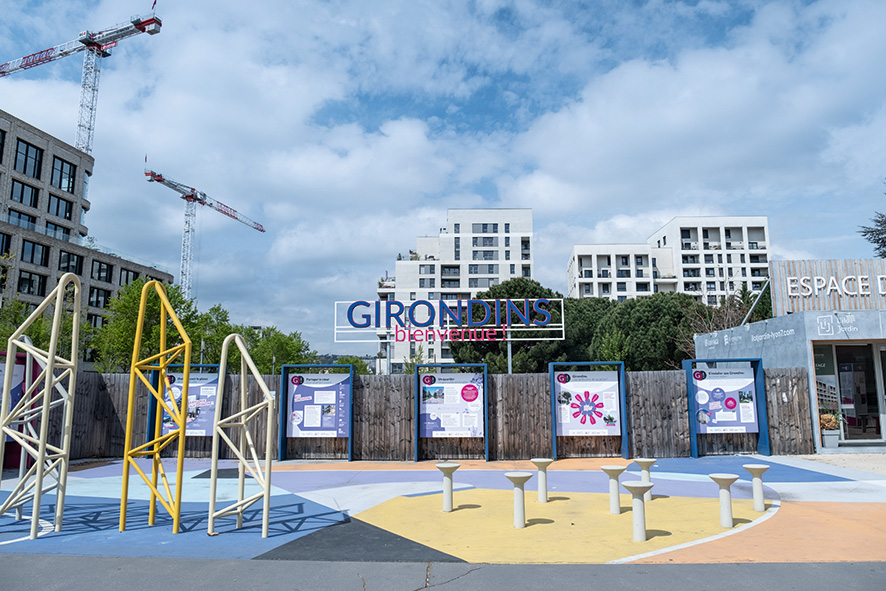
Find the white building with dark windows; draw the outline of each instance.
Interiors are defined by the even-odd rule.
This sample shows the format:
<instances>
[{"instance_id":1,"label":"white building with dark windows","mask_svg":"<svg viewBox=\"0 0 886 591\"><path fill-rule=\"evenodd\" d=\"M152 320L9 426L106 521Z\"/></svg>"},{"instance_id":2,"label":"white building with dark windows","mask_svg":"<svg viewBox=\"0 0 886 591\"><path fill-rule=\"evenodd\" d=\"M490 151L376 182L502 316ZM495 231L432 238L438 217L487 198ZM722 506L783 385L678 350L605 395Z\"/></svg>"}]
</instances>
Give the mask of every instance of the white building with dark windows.
<instances>
[{"instance_id":1,"label":"white building with dark windows","mask_svg":"<svg viewBox=\"0 0 886 591\"><path fill-rule=\"evenodd\" d=\"M102 325L105 307L119 288L140 277L148 277L171 283L173 278L171 274L146 262L136 262L117 255L87 239L88 230L83 221L91 205L86 195L95 160L91 156L0 110L0 252L0 294L3 300L14 297L36 307L55 286L63 273L72 272L79 276L82 287L85 320L95 327Z\"/></svg>"},{"instance_id":2,"label":"white building with dark windows","mask_svg":"<svg viewBox=\"0 0 886 591\"><path fill-rule=\"evenodd\" d=\"M645 244L624 244L574 245L568 267L568 297L602 297L619 301L660 292L686 292L705 304L717 305L722 297L739 292L743 283L751 292L759 292L767 280L770 259L768 221L765 216L733 216L723 217L686 216L675 218L651 235Z\"/></svg>"},{"instance_id":3,"label":"white building with dark windows","mask_svg":"<svg viewBox=\"0 0 886 591\"><path fill-rule=\"evenodd\" d=\"M468 300L492 286L516 277L533 278L532 209L449 209L446 224L437 236L417 237L416 249L397 257L394 277L383 277L378 284L378 300L397 300L407 304L416 300ZM404 361L417 351L417 343L393 342L383 332L380 336L379 359L377 373L402 373ZM446 341L423 343L424 361L434 363L444 363L453 361Z\"/></svg>"}]
</instances>

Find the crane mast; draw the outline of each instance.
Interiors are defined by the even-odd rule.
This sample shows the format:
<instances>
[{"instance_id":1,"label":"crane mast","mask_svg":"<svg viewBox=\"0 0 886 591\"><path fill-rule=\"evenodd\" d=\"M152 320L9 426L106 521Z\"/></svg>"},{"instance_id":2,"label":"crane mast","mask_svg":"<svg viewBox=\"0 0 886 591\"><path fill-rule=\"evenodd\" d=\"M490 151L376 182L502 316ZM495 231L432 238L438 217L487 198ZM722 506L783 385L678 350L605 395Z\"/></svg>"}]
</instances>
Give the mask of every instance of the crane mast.
<instances>
[{"instance_id":1,"label":"crane mast","mask_svg":"<svg viewBox=\"0 0 886 591\"><path fill-rule=\"evenodd\" d=\"M193 258L193 239L196 229L196 208L198 204L208 207L260 232L265 232L264 227L230 207L210 197L203 192L179 182L168 178L159 173L152 170L146 170L145 175L149 182L156 182L178 192L185 202L184 221L182 240L180 276L180 284L186 298L190 298L192 285L191 278L191 273Z\"/></svg>"},{"instance_id":2,"label":"crane mast","mask_svg":"<svg viewBox=\"0 0 886 591\"><path fill-rule=\"evenodd\" d=\"M148 16L133 16L128 23L122 23L108 29L96 32L87 31L81 32L77 39L4 63L0 65L0 77L58 60L81 51L85 52L81 85L80 108L75 147L87 153L91 153L94 134L95 118L102 58L110 56L110 50L121 40L143 33L154 35L160 32L163 23L158 16L152 14Z\"/></svg>"}]
</instances>

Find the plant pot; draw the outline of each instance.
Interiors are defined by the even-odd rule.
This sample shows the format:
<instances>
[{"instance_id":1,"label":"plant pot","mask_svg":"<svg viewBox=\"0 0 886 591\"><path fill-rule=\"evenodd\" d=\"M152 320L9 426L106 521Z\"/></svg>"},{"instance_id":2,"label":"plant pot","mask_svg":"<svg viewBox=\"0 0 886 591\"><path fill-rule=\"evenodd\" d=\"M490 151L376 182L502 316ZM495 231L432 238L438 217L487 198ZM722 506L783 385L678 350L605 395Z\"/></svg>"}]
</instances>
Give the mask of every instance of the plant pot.
<instances>
[{"instance_id":1,"label":"plant pot","mask_svg":"<svg viewBox=\"0 0 886 591\"><path fill-rule=\"evenodd\" d=\"M837 448L839 443L840 435L840 430L821 430L822 444L824 448Z\"/></svg>"}]
</instances>

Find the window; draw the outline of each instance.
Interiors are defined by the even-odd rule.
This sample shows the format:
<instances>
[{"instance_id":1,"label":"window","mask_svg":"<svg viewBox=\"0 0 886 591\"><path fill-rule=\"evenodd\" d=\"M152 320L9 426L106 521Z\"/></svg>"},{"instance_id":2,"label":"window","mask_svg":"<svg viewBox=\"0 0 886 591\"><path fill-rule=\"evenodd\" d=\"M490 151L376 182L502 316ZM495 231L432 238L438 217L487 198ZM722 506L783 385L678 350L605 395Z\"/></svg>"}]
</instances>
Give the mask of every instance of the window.
<instances>
[{"instance_id":1,"label":"window","mask_svg":"<svg viewBox=\"0 0 886 591\"><path fill-rule=\"evenodd\" d=\"M627 297L628 296L618 296L617 299L618 302L622 302L626 301Z\"/></svg>"},{"instance_id":2,"label":"window","mask_svg":"<svg viewBox=\"0 0 886 591\"><path fill-rule=\"evenodd\" d=\"M619 292L623 292L627 291L626 284L626 282L617 282L617 291Z\"/></svg>"},{"instance_id":3,"label":"window","mask_svg":"<svg viewBox=\"0 0 886 591\"><path fill-rule=\"evenodd\" d=\"M74 273L78 275L82 275L83 265L83 256L64 251L60 251L59 262L59 271Z\"/></svg>"},{"instance_id":4,"label":"window","mask_svg":"<svg viewBox=\"0 0 886 591\"><path fill-rule=\"evenodd\" d=\"M510 260L510 252L511 251L507 250L505 252L505 260Z\"/></svg>"},{"instance_id":5,"label":"window","mask_svg":"<svg viewBox=\"0 0 886 591\"><path fill-rule=\"evenodd\" d=\"M510 266L510 274L513 275L515 274L515 266L516 265L512 264Z\"/></svg>"},{"instance_id":6,"label":"window","mask_svg":"<svg viewBox=\"0 0 886 591\"><path fill-rule=\"evenodd\" d=\"M732 256L731 254L727 254L726 257L726 262L728 263L732 263Z\"/></svg>"},{"instance_id":7,"label":"window","mask_svg":"<svg viewBox=\"0 0 886 591\"><path fill-rule=\"evenodd\" d=\"M43 150L25 142L22 140L18 140L14 167L16 171L27 175L37 179L41 178Z\"/></svg>"},{"instance_id":8,"label":"window","mask_svg":"<svg viewBox=\"0 0 886 591\"><path fill-rule=\"evenodd\" d=\"M120 285L123 286L130 284L133 281L139 278L139 273L137 272L121 268L120 273Z\"/></svg>"},{"instance_id":9,"label":"window","mask_svg":"<svg viewBox=\"0 0 886 591\"><path fill-rule=\"evenodd\" d=\"M472 232L476 234L483 233L498 233L498 223L476 223L472 225Z\"/></svg>"},{"instance_id":10,"label":"window","mask_svg":"<svg viewBox=\"0 0 886 591\"><path fill-rule=\"evenodd\" d=\"M608 284L601 284L601 294L609 294L610 292L610 284L606 283Z\"/></svg>"},{"instance_id":11,"label":"window","mask_svg":"<svg viewBox=\"0 0 886 591\"><path fill-rule=\"evenodd\" d=\"M731 239L731 230L729 229L725 229L725 238L727 239Z\"/></svg>"},{"instance_id":12,"label":"window","mask_svg":"<svg viewBox=\"0 0 886 591\"><path fill-rule=\"evenodd\" d=\"M636 266L638 266L639 267L644 265L644 260L642 256L636 256L635 259Z\"/></svg>"},{"instance_id":13,"label":"window","mask_svg":"<svg viewBox=\"0 0 886 591\"><path fill-rule=\"evenodd\" d=\"M621 256L620 259L621 262L620 263L621 266L625 266L629 265L629 257L627 256Z\"/></svg>"},{"instance_id":14,"label":"window","mask_svg":"<svg viewBox=\"0 0 886 591\"><path fill-rule=\"evenodd\" d=\"M13 179L12 186L11 199L24 205L36 208L38 204L39 189Z\"/></svg>"},{"instance_id":15,"label":"window","mask_svg":"<svg viewBox=\"0 0 886 591\"><path fill-rule=\"evenodd\" d=\"M637 269L636 273L636 277L638 278L642 278L644 277L644 273L643 269Z\"/></svg>"},{"instance_id":16,"label":"window","mask_svg":"<svg viewBox=\"0 0 886 591\"><path fill-rule=\"evenodd\" d=\"M34 231L36 228L36 217L10 209L8 215L8 223L27 229Z\"/></svg>"},{"instance_id":17,"label":"window","mask_svg":"<svg viewBox=\"0 0 886 591\"><path fill-rule=\"evenodd\" d=\"M93 260L91 278L97 280L108 282L110 282L113 268L111 265L97 260Z\"/></svg>"},{"instance_id":18,"label":"window","mask_svg":"<svg viewBox=\"0 0 886 591\"><path fill-rule=\"evenodd\" d=\"M712 291L716 289L716 282L710 281L706 283L706 288L708 291Z\"/></svg>"},{"instance_id":19,"label":"window","mask_svg":"<svg viewBox=\"0 0 886 591\"><path fill-rule=\"evenodd\" d=\"M409 299L413 301L416 300L416 292L410 292Z\"/></svg>"},{"instance_id":20,"label":"window","mask_svg":"<svg viewBox=\"0 0 886 591\"><path fill-rule=\"evenodd\" d=\"M714 260L713 259L713 254L705 254L704 257L704 262L707 264L713 264Z\"/></svg>"},{"instance_id":21,"label":"window","mask_svg":"<svg viewBox=\"0 0 886 591\"><path fill-rule=\"evenodd\" d=\"M110 290L103 289L95 287L90 287L89 298L89 306L105 308L109 302L111 295Z\"/></svg>"},{"instance_id":22,"label":"window","mask_svg":"<svg viewBox=\"0 0 886 591\"><path fill-rule=\"evenodd\" d=\"M435 265L419 265L419 274L434 274L435 272Z\"/></svg>"},{"instance_id":23,"label":"window","mask_svg":"<svg viewBox=\"0 0 886 591\"><path fill-rule=\"evenodd\" d=\"M6 133L4 130L0 129L0 163L2 163L5 143L5 137Z\"/></svg>"},{"instance_id":24,"label":"window","mask_svg":"<svg viewBox=\"0 0 886 591\"><path fill-rule=\"evenodd\" d=\"M630 270L626 269L621 269L617 270L617 277L622 278L630 278L631 274Z\"/></svg>"},{"instance_id":25,"label":"window","mask_svg":"<svg viewBox=\"0 0 886 591\"><path fill-rule=\"evenodd\" d=\"M454 233L460 233L460 225L459 223L455 223L453 227L454 231Z\"/></svg>"},{"instance_id":26,"label":"window","mask_svg":"<svg viewBox=\"0 0 886 591\"><path fill-rule=\"evenodd\" d=\"M435 278L419 278L419 288L435 288Z\"/></svg>"},{"instance_id":27,"label":"window","mask_svg":"<svg viewBox=\"0 0 886 591\"><path fill-rule=\"evenodd\" d=\"M41 275L25 271L20 271L19 275L18 292L29 295L33 295L42 297L45 296L46 284L46 276Z\"/></svg>"},{"instance_id":28,"label":"window","mask_svg":"<svg viewBox=\"0 0 886 591\"><path fill-rule=\"evenodd\" d=\"M27 240L22 240L22 261L42 266L48 266L49 250L47 246Z\"/></svg>"},{"instance_id":29,"label":"window","mask_svg":"<svg viewBox=\"0 0 886 591\"><path fill-rule=\"evenodd\" d=\"M479 274L479 265L473 264L468 266L468 271L469 269L469 274Z\"/></svg>"},{"instance_id":30,"label":"window","mask_svg":"<svg viewBox=\"0 0 886 591\"><path fill-rule=\"evenodd\" d=\"M61 198L54 195L50 194L49 199L48 213L65 219L70 221L72 218L73 204L69 201Z\"/></svg>"},{"instance_id":31,"label":"window","mask_svg":"<svg viewBox=\"0 0 886 591\"><path fill-rule=\"evenodd\" d=\"M653 257L651 260L651 263L653 267L656 267L657 265L656 258Z\"/></svg>"},{"instance_id":32,"label":"window","mask_svg":"<svg viewBox=\"0 0 886 591\"><path fill-rule=\"evenodd\" d=\"M4 233L0 233L0 255L8 255L10 251L11 245L11 236Z\"/></svg>"},{"instance_id":33,"label":"window","mask_svg":"<svg viewBox=\"0 0 886 591\"><path fill-rule=\"evenodd\" d=\"M690 230L688 229L681 229L681 239L689 239L690 237Z\"/></svg>"},{"instance_id":34,"label":"window","mask_svg":"<svg viewBox=\"0 0 886 591\"><path fill-rule=\"evenodd\" d=\"M497 274L498 272L498 265L490 264L488 264L486 269L486 273L489 274Z\"/></svg>"},{"instance_id":35,"label":"window","mask_svg":"<svg viewBox=\"0 0 886 591\"><path fill-rule=\"evenodd\" d=\"M70 229L64 227L47 221L45 224L45 234L49 236L53 237L57 239L68 241L70 240Z\"/></svg>"},{"instance_id":36,"label":"window","mask_svg":"<svg viewBox=\"0 0 886 591\"><path fill-rule=\"evenodd\" d=\"M477 278L470 278L469 281L469 288L478 288L479 286L479 279Z\"/></svg>"},{"instance_id":37,"label":"window","mask_svg":"<svg viewBox=\"0 0 886 591\"><path fill-rule=\"evenodd\" d=\"M76 170L76 166L54 155L53 160L53 166L51 182L52 186L56 187L72 194L74 190L74 183Z\"/></svg>"},{"instance_id":38,"label":"window","mask_svg":"<svg viewBox=\"0 0 886 591\"><path fill-rule=\"evenodd\" d=\"M649 283L639 282L641 283L637 283L636 288L637 292L649 292Z\"/></svg>"},{"instance_id":39,"label":"window","mask_svg":"<svg viewBox=\"0 0 886 591\"><path fill-rule=\"evenodd\" d=\"M713 268L706 268L705 271L705 275L708 277L714 277L715 275L715 269Z\"/></svg>"},{"instance_id":40,"label":"window","mask_svg":"<svg viewBox=\"0 0 886 591\"><path fill-rule=\"evenodd\" d=\"M509 237L505 237L504 241L504 245L505 247L509 247L510 245L510 239Z\"/></svg>"},{"instance_id":41,"label":"window","mask_svg":"<svg viewBox=\"0 0 886 591\"><path fill-rule=\"evenodd\" d=\"M709 237L709 233L708 229L703 229L702 234L703 232L703 239L708 239Z\"/></svg>"},{"instance_id":42,"label":"window","mask_svg":"<svg viewBox=\"0 0 886 591\"><path fill-rule=\"evenodd\" d=\"M663 236L662 239L662 245L665 246L666 246L667 243L666 236Z\"/></svg>"},{"instance_id":43,"label":"window","mask_svg":"<svg viewBox=\"0 0 886 591\"><path fill-rule=\"evenodd\" d=\"M105 317L99 314L87 314L87 321L89 325L96 329L101 328L105 323Z\"/></svg>"},{"instance_id":44,"label":"window","mask_svg":"<svg viewBox=\"0 0 886 591\"><path fill-rule=\"evenodd\" d=\"M717 304L717 296L713 295L708 295L707 298L707 304L712 306Z\"/></svg>"}]
</instances>

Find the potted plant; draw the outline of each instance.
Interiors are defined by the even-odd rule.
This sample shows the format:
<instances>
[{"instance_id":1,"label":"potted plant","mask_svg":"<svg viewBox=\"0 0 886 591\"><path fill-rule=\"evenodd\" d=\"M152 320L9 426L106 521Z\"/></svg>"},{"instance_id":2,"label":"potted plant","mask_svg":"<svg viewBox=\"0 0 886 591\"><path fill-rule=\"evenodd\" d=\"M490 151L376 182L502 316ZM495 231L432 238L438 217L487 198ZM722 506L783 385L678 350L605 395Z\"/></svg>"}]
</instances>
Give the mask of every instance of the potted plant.
<instances>
[{"instance_id":1,"label":"potted plant","mask_svg":"<svg viewBox=\"0 0 886 591\"><path fill-rule=\"evenodd\" d=\"M839 408L821 409L825 412L820 413L819 420L823 448L837 448L839 443L841 431L840 428L840 423L845 421Z\"/></svg>"}]
</instances>

